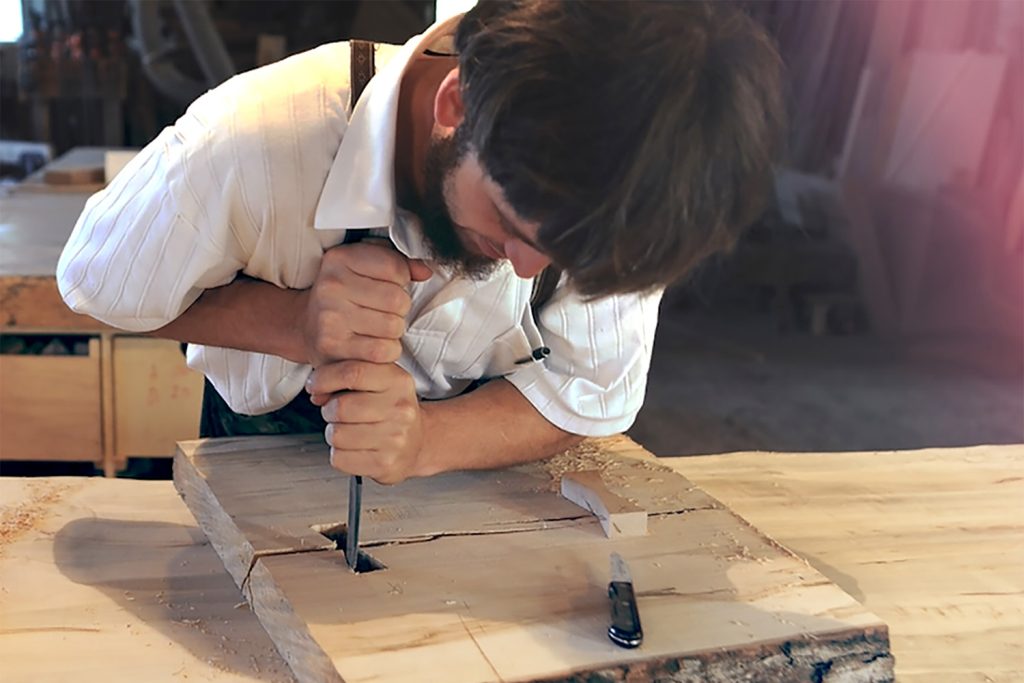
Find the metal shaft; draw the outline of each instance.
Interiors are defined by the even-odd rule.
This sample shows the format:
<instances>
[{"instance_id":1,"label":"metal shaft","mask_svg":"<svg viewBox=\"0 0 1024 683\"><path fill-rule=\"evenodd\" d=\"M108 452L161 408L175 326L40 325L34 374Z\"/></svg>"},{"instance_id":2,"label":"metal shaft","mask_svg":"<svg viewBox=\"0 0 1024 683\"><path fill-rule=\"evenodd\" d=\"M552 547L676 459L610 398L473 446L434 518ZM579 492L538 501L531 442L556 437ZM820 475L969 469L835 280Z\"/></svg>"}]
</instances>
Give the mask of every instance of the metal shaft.
<instances>
[{"instance_id":1,"label":"metal shaft","mask_svg":"<svg viewBox=\"0 0 1024 683\"><path fill-rule=\"evenodd\" d=\"M356 571L358 560L359 529L360 521L362 480L362 476L351 476L349 482L348 514L345 553L346 562L352 571Z\"/></svg>"}]
</instances>

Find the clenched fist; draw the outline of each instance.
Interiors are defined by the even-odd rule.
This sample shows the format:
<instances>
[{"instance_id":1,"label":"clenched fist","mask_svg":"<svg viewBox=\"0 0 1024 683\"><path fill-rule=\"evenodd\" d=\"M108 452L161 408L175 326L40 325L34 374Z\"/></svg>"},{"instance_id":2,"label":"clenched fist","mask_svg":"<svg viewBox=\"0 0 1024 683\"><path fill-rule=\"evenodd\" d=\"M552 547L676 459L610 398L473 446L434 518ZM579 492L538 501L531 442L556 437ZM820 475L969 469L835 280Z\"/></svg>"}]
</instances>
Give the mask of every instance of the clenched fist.
<instances>
[{"instance_id":1,"label":"clenched fist","mask_svg":"<svg viewBox=\"0 0 1024 683\"><path fill-rule=\"evenodd\" d=\"M307 381L307 389L314 404L321 406L322 415L328 423L325 434L331 449L331 465L350 474L367 476L382 484L393 484L415 475L423 438L423 418L412 377L393 362L381 364L357 360L346 360L324 365L316 369Z\"/></svg>"},{"instance_id":2,"label":"clenched fist","mask_svg":"<svg viewBox=\"0 0 1024 683\"><path fill-rule=\"evenodd\" d=\"M410 282L429 279L432 271L421 261L408 259L384 241L368 240L363 242L335 247L324 253L317 277L312 287L303 293L303 336L306 358L313 367L344 359L362 360L377 363L394 363L401 354L400 339L405 331L405 316L412 304L407 289Z\"/></svg>"}]
</instances>

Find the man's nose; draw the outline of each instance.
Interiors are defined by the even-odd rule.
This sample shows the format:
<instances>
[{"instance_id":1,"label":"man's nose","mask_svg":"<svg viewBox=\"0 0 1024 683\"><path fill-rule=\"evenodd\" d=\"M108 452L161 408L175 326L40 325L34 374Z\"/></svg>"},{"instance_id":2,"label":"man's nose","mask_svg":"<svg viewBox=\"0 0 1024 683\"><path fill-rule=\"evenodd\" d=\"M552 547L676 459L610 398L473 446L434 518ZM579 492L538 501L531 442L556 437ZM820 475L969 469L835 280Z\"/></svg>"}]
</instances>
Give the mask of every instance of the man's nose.
<instances>
[{"instance_id":1,"label":"man's nose","mask_svg":"<svg viewBox=\"0 0 1024 683\"><path fill-rule=\"evenodd\" d=\"M522 278L531 278L539 274L552 261L545 254L537 250L522 240L514 239L506 241L503 245L505 255L512 264L517 275Z\"/></svg>"}]
</instances>

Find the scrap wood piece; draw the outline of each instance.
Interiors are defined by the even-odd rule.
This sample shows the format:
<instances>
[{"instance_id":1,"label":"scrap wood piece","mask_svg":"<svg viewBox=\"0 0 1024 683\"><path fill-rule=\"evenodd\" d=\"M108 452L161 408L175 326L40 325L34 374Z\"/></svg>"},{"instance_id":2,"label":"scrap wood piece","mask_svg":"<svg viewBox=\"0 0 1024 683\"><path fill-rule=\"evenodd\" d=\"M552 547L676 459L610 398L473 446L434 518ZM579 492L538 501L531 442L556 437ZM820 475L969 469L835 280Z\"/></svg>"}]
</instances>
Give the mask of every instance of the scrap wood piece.
<instances>
[{"instance_id":1,"label":"scrap wood piece","mask_svg":"<svg viewBox=\"0 0 1024 683\"><path fill-rule=\"evenodd\" d=\"M82 166L80 167L56 168L45 171L43 175L44 182L49 185L72 185L79 186L84 185L103 184L105 177L104 166Z\"/></svg>"},{"instance_id":2,"label":"scrap wood piece","mask_svg":"<svg viewBox=\"0 0 1024 683\"><path fill-rule=\"evenodd\" d=\"M599 471L569 472L563 475L561 481L561 495L574 503L595 514L598 518L608 538L615 538L633 536L642 536L647 534L647 512L634 503L610 491L605 484Z\"/></svg>"}]
</instances>

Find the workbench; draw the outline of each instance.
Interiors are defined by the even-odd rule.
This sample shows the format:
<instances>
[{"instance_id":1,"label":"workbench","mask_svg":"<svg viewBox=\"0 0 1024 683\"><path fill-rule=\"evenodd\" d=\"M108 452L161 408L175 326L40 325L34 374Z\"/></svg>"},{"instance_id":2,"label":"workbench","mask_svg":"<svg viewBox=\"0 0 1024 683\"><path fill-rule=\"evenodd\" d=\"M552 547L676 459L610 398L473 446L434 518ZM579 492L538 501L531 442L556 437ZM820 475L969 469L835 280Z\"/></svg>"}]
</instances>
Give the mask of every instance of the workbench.
<instances>
[{"instance_id":1,"label":"workbench","mask_svg":"<svg viewBox=\"0 0 1024 683\"><path fill-rule=\"evenodd\" d=\"M1024 525L1020 517L1024 478L1024 446L985 446L974 448L885 453L792 454L762 453L659 459L702 486L735 511L801 556L889 624L898 681L1016 681L1024 678L1024 577ZM101 681L122 680L289 681L289 672L170 482L98 479L7 479L0 479L0 588L0 652L4 681Z\"/></svg>"},{"instance_id":2,"label":"workbench","mask_svg":"<svg viewBox=\"0 0 1024 683\"><path fill-rule=\"evenodd\" d=\"M53 338L76 353L56 355L9 353L0 354L0 460L54 460L94 462L109 477L125 466L129 457L172 456L175 441L197 436L203 377L187 368L177 342L129 334L70 311L60 297L55 276L59 256L87 200L97 186L48 186L39 179L48 171L103 166L104 149L78 147L0 196L0 330L8 350L12 338L40 345Z\"/></svg>"}]
</instances>

